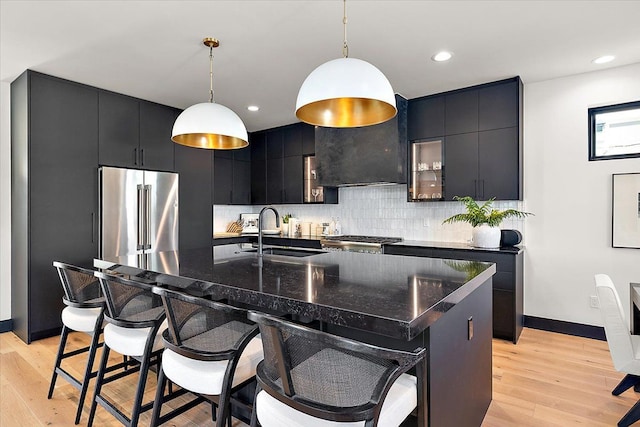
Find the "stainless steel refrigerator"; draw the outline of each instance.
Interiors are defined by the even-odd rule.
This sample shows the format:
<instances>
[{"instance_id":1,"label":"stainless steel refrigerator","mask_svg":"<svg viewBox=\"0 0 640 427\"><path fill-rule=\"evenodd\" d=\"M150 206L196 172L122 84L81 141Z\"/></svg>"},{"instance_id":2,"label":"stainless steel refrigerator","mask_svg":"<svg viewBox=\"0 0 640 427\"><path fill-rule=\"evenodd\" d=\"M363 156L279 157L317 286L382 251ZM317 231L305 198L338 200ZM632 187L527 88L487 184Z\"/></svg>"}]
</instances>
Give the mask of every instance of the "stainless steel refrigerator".
<instances>
[{"instance_id":1,"label":"stainless steel refrigerator","mask_svg":"<svg viewBox=\"0 0 640 427\"><path fill-rule=\"evenodd\" d=\"M173 173L137 170L109 167L100 167L99 172L100 234L100 258L114 261L121 257L137 258L139 266L144 268L157 267L168 273L174 272L177 267L177 255L166 251L177 251L179 239L178 220L178 174Z\"/></svg>"}]
</instances>

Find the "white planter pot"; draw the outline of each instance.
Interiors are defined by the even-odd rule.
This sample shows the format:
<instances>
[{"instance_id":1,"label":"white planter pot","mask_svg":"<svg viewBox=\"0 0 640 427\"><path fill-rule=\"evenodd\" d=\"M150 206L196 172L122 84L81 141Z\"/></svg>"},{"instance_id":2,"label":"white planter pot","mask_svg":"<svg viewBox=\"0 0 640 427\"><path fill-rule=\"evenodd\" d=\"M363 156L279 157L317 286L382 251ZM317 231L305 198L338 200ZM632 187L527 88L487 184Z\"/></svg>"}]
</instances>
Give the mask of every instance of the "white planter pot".
<instances>
[{"instance_id":1,"label":"white planter pot","mask_svg":"<svg viewBox=\"0 0 640 427\"><path fill-rule=\"evenodd\" d=\"M499 227L491 227L485 223L481 225L473 228L472 240L472 244L474 247L485 248L500 248L501 231Z\"/></svg>"},{"instance_id":2,"label":"white planter pot","mask_svg":"<svg viewBox=\"0 0 640 427\"><path fill-rule=\"evenodd\" d=\"M289 234L289 224L287 223L282 223L281 226L281 232L283 237L287 237Z\"/></svg>"}]
</instances>

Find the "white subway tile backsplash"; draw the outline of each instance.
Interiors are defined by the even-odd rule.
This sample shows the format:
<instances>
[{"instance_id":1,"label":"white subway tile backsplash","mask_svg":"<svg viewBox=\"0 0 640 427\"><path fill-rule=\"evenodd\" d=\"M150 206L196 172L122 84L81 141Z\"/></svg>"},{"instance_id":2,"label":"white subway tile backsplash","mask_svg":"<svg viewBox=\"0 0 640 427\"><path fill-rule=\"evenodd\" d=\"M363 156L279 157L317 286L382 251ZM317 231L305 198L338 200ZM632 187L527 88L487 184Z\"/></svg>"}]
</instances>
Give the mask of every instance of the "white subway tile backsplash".
<instances>
[{"instance_id":1,"label":"white subway tile backsplash","mask_svg":"<svg viewBox=\"0 0 640 427\"><path fill-rule=\"evenodd\" d=\"M471 237L471 225L461 223L442 225L443 220L464 210L460 202L441 202L413 203L407 202L406 185L385 185L383 186L361 186L339 188L339 205L274 205L281 215L289 213L305 222L319 223L330 222L332 218L339 218L342 226L343 234L371 235L400 237L406 240L416 240L458 242L467 243ZM258 213L263 206L232 206L214 205L214 232L224 232L228 223L239 218L241 212ZM496 201L493 206L498 209L512 208L526 211L521 201ZM524 220L510 219L502 223L501 228L517 229L524 234ZM267 228L275 228L275 220L270 212L268 216Z\"/></svg>"}]
</instances>

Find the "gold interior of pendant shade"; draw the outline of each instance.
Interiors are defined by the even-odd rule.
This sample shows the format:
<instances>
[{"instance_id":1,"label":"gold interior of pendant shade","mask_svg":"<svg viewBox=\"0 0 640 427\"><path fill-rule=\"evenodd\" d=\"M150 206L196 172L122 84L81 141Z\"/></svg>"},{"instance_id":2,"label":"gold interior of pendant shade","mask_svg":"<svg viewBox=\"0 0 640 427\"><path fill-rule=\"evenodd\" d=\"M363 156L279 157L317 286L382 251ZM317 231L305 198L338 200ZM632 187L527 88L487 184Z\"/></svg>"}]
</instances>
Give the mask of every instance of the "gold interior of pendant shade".
<instances>
[{"instance_id":1,"label":"gold interior of pendant shade","mask_svg":"<svg viewBox=\"0 0 640 427\"><path fill-rule=\"evenodd\" d=\"M249 143L239 138L215 134L196 133L192 134L188 134L176 135L171 139L175 142L185 146L197 148L212 149L236 149L245 147L249 145Z\"/></svg>"},{"instance_id":2,"label":"gold interior of pendant shade","mask_svg":"<svg viewBox=\"0 0 640 427\"><path fill-rule=\"evenodd\" d=\"M365 98L335 98L310 103L303 106L296 111L297 118L304 122L319 126L328 127L346 128L351 127L359 127L377 124L384 122L394 117L397 112L396 107L380 100Z\"/></svg>"}]
</instances>

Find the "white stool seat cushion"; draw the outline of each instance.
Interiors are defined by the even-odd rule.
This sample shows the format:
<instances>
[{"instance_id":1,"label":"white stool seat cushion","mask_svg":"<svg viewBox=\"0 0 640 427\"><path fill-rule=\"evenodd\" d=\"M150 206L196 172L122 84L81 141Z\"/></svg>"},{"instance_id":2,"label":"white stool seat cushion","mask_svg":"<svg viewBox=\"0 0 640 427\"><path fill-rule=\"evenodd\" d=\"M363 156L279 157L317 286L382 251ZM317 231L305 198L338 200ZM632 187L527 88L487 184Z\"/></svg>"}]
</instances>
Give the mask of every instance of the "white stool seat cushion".
<instances>
[{"instance_id":1,"label":"white stool seat cushion","mask_svg":"<svg viewBox=\"0 0 640 427\"><path fill-rule=\"evenodd\" d=\"M100 314L102 309L100 308L81 308L68 306L63 309L61 317L64 325L72 330L81 332L92 333L94 332L96 321Z\"/></svg>"},{"instance_id":2,"label":"white stool seat cushion","mask_svg":"<svg viewBox=\"0 0 640 427\"><path fill-rule=\"evenodd\" d=\"M263 390L258 395L255 402L258 420L263 427L298 427L302 426L309 427L364 427L364 421L358 422L340 422L330 421L314 417L296 410L281 402ZM378 425L380 427L398 427L414 409L417 404L417 378L408 374L402 374L391 387L383 403Z\"/></svg>"},{"instance_id":3,"label":"white stool seat cushion","mask_svg":"<svg viewBox=\"0 0 640 427\"><path fill-rule=\"evenodd\" d=\"M109 348L123 355L130 356L143 356L146 342L148 336L151 332L153 328L127 328L114 325L110 323L104 327L104 342ZM154 352L163 348L162 332L168 328L166 318L159 328L154 341L153 348Z\"/></svg>"},{"instance_id":4,"label":"white stool seat cushion","mask_svg":"<svg viewBox=\"0 0 640 427\"><path fill-rule=\"evenodd\" d=\"M221 395L223 380L229 361L205 361L192 359L181 355L169 349L163 351L162 368L167 378L184 389L197 393L209 395ZM248 343L241 355L235 370L233 382L234 386L254 376L258 364L263 358L263 351L261 338L259 334Z\"/></svg>"}]
</instances>

